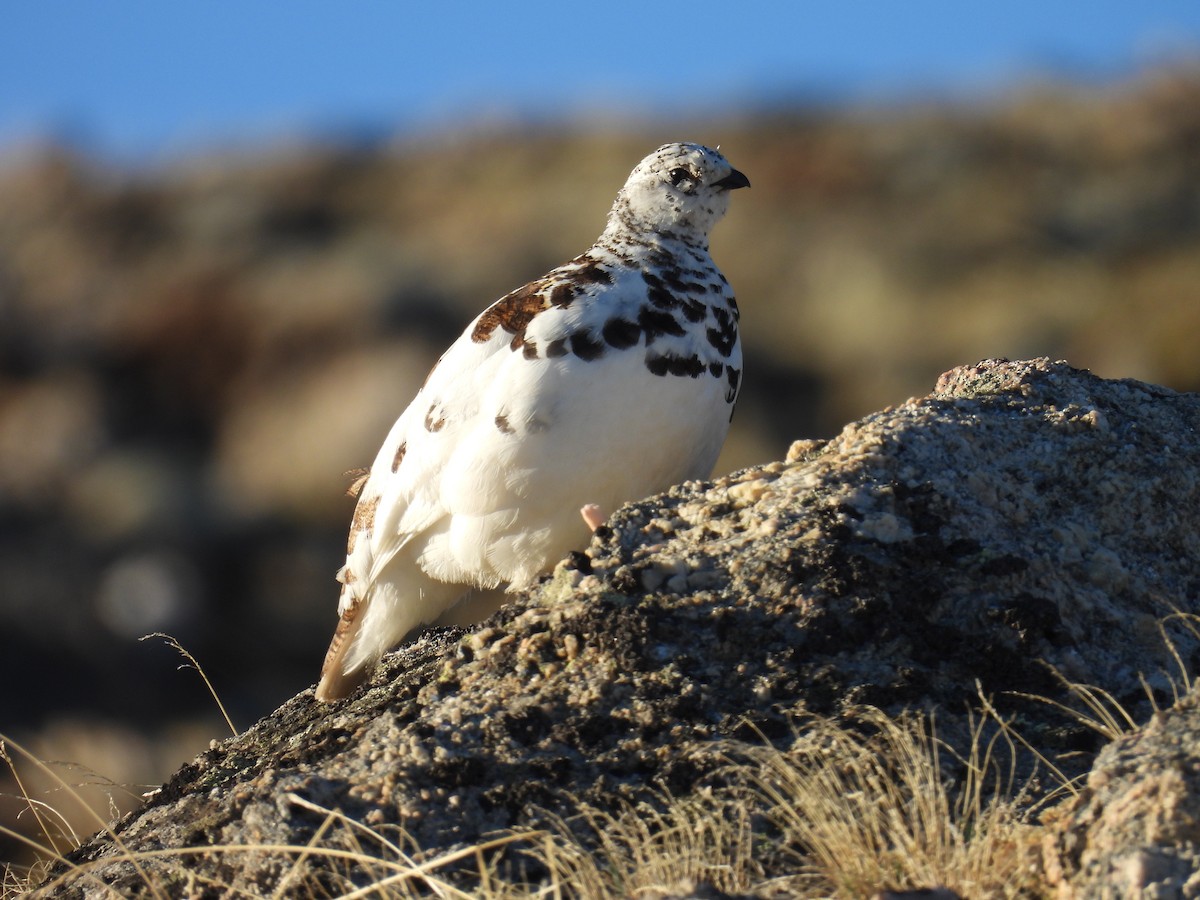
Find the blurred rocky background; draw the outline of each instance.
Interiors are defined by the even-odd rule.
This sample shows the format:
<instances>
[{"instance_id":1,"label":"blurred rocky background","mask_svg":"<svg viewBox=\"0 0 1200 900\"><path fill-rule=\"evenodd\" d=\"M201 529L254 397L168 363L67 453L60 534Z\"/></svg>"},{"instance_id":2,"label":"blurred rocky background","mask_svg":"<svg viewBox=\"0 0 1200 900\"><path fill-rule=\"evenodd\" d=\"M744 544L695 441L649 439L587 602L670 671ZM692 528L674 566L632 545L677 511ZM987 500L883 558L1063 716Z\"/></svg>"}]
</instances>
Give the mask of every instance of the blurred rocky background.
<instances>
[{"instance_id":1,"label":"blurred rocky background","mask_svg":"<svg viewBox=\"0 0 1200 900\"><path fill-rule=\"evenodd\" d=\"M743 314L746 384L719 472L783 456L792 438L833 436L846 421L930 390L939 372L986 357L1058 357L1107 377L1131 377L1195 392L1200 380L1200 69L1178 67L1104 87L1041 83L975 104L764 109L735 118L597 129L491 128L364 144L309 144L189 159L137 170L104 164L61 145L0 157L0 731L45 757L74 764L60 771L73 783L112 780L88 790L127 809L142 784L155 785L226 728L202 681L164 641L138 638L167 631L198 659L237 726L244 727L314 681L335 619L335 581L352 506L343 472L366 464L442 349L488 302L589 246L629 169L660 142L683 139L717 144L752 181L713 236L714 256L736 289ZM16 801L0 799L0 820L11 823Z\"/></svg>"}]
</instances>

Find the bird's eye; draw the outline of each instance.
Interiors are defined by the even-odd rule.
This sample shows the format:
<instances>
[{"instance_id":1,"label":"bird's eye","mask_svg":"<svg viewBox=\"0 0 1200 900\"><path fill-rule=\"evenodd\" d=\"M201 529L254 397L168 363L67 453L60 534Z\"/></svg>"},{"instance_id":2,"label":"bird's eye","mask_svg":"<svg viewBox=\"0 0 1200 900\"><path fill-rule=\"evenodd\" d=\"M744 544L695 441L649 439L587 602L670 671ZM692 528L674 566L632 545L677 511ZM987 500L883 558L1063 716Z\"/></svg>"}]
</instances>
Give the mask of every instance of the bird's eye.
<instances>
[{"instance_id":1,"label":"bird's eye","mask_svg":"<svg viewBox=\"0 0 1200 900\"><path fill-rule=\"evenodd\" d=\"M673 186L679 187L686 182L691 182L695 180L691 172L684 168L678 167L671 170L668 174L668 176Z\"/></svg>"}]
</instances>

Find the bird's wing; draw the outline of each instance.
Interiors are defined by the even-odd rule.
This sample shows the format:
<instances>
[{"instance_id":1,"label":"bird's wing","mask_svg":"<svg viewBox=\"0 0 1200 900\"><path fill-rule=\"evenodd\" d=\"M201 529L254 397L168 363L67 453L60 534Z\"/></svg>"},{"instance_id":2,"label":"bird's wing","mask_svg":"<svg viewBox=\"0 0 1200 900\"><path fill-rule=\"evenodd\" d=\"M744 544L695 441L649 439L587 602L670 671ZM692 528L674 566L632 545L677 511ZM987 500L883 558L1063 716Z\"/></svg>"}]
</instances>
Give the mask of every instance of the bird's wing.
<instances>
[{"instance_id":1,"label":"bird's wing","mask_svg":"<svg viewBox=\"0 0 1200 900\"><path fill-rule=\"evenodd\" d=\"M441 357L422 388L386 438L361 494L347 560L348 569L368 586L406 549L422 557L422 566L436 579L492 588L499 579L484 574L490 567L438 552L440 536L459 547L471 544L474 529L481 537L511 514L511 479L504 462L514 440L496 414L503 405L496 399L507 391L525 394L529 403L537 404L538 379L553 368L554 361L524 340L533 317L547 311L567 329L588 297L609 280L585 255L500 298L477 317ZM427 541L412 542L421 534Z\"/></svg>"},{"instance_id":2,"label":"bird's wing","mask_svg":"<svg viewBox=\"0 0 1200 900\"><path fill-rule=\"evenodd\" d=\"M441 486L444 472L455 451L480 413L480 398L493 372L508 354L503 334L482 342L473 341L468 330L443 354L424 384L385 439L360 494L348 542L347 567L363 583L364 592L414 538L432 529L450 513L443 501Z\"/></svg>"},{"instance_id":3,"label":"bird's wing","mask_svg":"<svg viewBox=\"0 0 1200 900\"><path fill-rule=\"evenodd\" d=\"M316 694L319 699L330 700L348 695L363 678L377 656L412 628L436 618L457 596L452 586L431 583L415 559L403 560L406 549L419 553L422 537L453 517L442 499L442 476L457 444L478 415L481 387L508 351L503 333L478 342L472 339L470 329L442 355L419 392L392 427L364 481L359 484L358 499L348 537L346 563L337 575L342 585L338 608L340 620L328 650ZM396 608L403 608L406 614L396 617Z\"/></svg>"}]
</instances>

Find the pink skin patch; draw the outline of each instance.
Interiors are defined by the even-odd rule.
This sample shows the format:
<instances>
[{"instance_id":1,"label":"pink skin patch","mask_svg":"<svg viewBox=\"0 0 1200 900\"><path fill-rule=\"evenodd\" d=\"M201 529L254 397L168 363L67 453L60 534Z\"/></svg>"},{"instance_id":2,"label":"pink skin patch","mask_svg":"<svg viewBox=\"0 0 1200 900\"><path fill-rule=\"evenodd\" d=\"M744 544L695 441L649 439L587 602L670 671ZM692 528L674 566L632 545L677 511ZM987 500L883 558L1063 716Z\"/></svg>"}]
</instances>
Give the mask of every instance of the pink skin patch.
<instances>
[{"instance_id":1,"label":"pink skin patch","mask_svg":"<svg viewBox=\"0 0 1200 900\"><path fill-rule=\"evenodd\" d=\"M597 504L586 504L580 510L581 517L590 531L595 532L605 521L607 517Z\"/></svg>"}]
</instances>

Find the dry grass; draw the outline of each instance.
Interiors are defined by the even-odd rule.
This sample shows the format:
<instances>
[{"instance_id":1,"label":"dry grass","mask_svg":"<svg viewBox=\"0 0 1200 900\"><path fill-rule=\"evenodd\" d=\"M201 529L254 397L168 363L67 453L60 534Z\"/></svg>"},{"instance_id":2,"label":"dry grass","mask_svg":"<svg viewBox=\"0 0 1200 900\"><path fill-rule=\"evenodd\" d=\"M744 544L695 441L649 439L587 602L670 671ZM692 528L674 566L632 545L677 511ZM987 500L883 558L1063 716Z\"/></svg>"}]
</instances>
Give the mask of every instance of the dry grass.
<instances>
[{"instance_id":1,"label":"dry grass","mask_svg":"<svg viewBox=\"0 0 1200 900\"><path fill-rule=\"evenodd\" d=\"M755 857L751 809L727 794L710 791L684 798L658 797L656 801L634 805L622 802L614 813L581 804L570 820L548 814L550 826L523 852L547 871L545 895L553 897L606 898L646 898L685 891L688 886L705 884L727 892L761 891L770 881Z\"/></svg>"},{"instance_id":2,"label":"dry grass","mask_svg":"<svg viewBox=\"0 0 1200 900\"><path fill-rule=\"evenodd\" d=\"M8 767L20 792L27 813L36 821L42 839L34 839L11 827L0 823L0 834L34 851L38 860L28 869L5 864L3 880L6 897L17 895L38 884L56 862L66 862L65 854L81 844L81 838L66 816L58 812L54 804L31 796L25 786L26 780L22 776L23 762L56 784L65 796L90 812L98 829L108 835L118 849L150 884L138 855L128 853L122 845L119 835L112 831L107 820L84 800L76 787L63 779L55 768L35 756L15 741L0 735L0 758Z\"/></svg>"},{"instance_id":3,"label":"dry grass","mask_svg":"<svg viewBox=\"0 0 1200 900\"><path fill-rule=\"evenodd\" d=\"M728 892L815 897L863 897L879 889L945 885L967 896L1036 897L1037 873L1026 852L1036 832L1022 817L1023 802L995 755L1001 729L985 742L981 727L967 759L958 759L936 738L931 721L915 716L893 721L877 711L862 710L855 730L819 717L798 724L796 745L789 751L729 744L723 787L682 798L660 796L640 805L618 804L612 812L581 804L568 818L546 814L547 828L516 830L469 848L425 858L400 828L372 828L292 795L288 801L325 817L307 844L194 847L129 853L98 815L95 824L110 835L118 854L101 862L67 866L50 884L104 885L96 870L123 861L134 867L149 896L172 896L207 888L230 896L563 898L653 898L703 884ZM31 842L5 826L2 833L34 845L43 860L31 870L5 872L6 897L35 884L79 842L78 835L65 833L50 805L25 797L29 813L37 818L44 840ZM253 854L257 871L273 874L249 887L198 873L192 864L196 855L228 858L230 873L238 867L235 857ZM11 742L13 753L4 757L15 773L20 762L41 769L45 765ZM943 768L948 758L963 774L953 786Z\"/></svg>"},{"instance_id":4,"label":"dry grass","mask_svg":"<svg viewBox=\"0 0 1200 900\"><path fill-rule=\"evenodd\" d=\"M1040 696L1016 692L1011 695L1052 706L1072 719L1100 735L1106 741L1112 741L1141 727L1133 712L1110 692L1100 687L1072 681L1056 669L1050 666L1051 675L1063 686L1074 703L1064 703ZM1173 670L1160 670L1159 675L1170 691L1173 706L1193 689L1195 682L1193 675L1179 650L1176 638L1171 632L1171 626L1175 626L1196 641L1200 641L1200 616L1176 610L1157 622L1157 629L1167 655L1173 664ZM1138 673L1138 681L1153 712L1162 711L1154 690L1143 673Z\"/></svg>"},{"instance_id":5,"label":"dry grass","mask_svg":"<svg viewBox=\"0 0 1200 900\"><path fill-rule=\"evenodd\" d=\"M964 756L938 738L933 719L915 714L895 719L869 708L856 711L851 724L813 716L797 722L790 749L731 742L724 747L727 763L714 787L684 797L650 796L641 804L616 803L607 810L580 803L566 816L543 812L544 828L512 830L469 848L428 856L397 826L373 828L292 794L287 801L323 819L307 844L186 847L129 853L101 811L92 811L93 824L111 840L116 852L102 861L74 865L65 858L82 837L56 809L57 802L81 803L78 787L17 743L0 737L0 757L13 775L24 811L41 835L33 839L4 824L0 833L36 851L39 860L31 867L4 866L3 897L17 896L42 882L56 865L59 873L45 886L84 885L102 897L108 889L98 870L124 864L151 897L173 897L210 889L234 897L481 897L495 900L649 898L677 895L705 884L722 891L767 897L862 898L882 889L948 888L965 897L1026 898L1044 896L1036 852L1042 832L1031 820L1035 805L1014 777L1019 755L1028 753L1053 775L1054 767L980 696L984 717L977 721ZM1110 693L1064 680L1077 705L1052 704L1109 739L1135 728L1135 720ZM1195 616L1177 614L1163 621L1162 634L1178 672L1166 673L1176 700L1194 684L1165 626L1172 621L1200 637ZM56 784L51 800L32 797L24 771ZM205 868L240 878L237 884L195 871L196 855L228 864ZM254 876L238 877L245 856L253 856ZM203 677L203 670L176 642L168 640ZM1073 786L1060 775L1060 791L1071 792Z\"/></svg>"},{"instance_id":6,"label":"dry grass","mask_svg":"<svg viewBox=\"0 0 1200 900\"><path fill-rule=\"evenodd\" d=\"M1031 851L1036 842L1036 828L1028 823L1029 801L1012 780L1018 755L1004 728L977 726L967 756L961 758L936 737L933 720L914 715L896 721L875 710L859 710L853 729L823 718L807 721L793 751L784 753L768 748L745 750L747 760L740 768L746 801L758 807L780 837L780 854L793 857L795 870L808 875L810 896L855 898L869 896L881 888L912 889L937 885L953 889L963 896L999 898L1036 896L1040 877Z\"/></svg>"}]
</instances>

